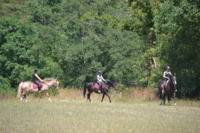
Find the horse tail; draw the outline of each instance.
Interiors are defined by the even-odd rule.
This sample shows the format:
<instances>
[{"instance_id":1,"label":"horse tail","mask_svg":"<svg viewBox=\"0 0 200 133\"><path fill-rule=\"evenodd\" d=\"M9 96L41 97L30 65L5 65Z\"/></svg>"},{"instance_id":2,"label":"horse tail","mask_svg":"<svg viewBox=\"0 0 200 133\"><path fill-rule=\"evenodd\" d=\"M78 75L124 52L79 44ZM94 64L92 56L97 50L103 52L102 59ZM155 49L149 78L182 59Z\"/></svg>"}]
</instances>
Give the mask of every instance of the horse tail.
<instances>
[{"instance_id":1,"label":"horse tail","mask_svg":"<svg viewBox=\"0 0 200 133\"><path fill-rule=\"evenodd\" d=\"M21 96L22 90L22 86L23 82L22 81L19 85L17 93L17 97L20 98Z\"/></svg>"},{"instance_id":2,"label":"horse tail","mask_svg":"<svg viewBox=\"0 0 200 133\"><path fill-rule=\"evenodd\" d=\"M85 83L84 88L83 94L84 98L85 98L87 86L87 83Z\"/></svg>"}]
</instances>

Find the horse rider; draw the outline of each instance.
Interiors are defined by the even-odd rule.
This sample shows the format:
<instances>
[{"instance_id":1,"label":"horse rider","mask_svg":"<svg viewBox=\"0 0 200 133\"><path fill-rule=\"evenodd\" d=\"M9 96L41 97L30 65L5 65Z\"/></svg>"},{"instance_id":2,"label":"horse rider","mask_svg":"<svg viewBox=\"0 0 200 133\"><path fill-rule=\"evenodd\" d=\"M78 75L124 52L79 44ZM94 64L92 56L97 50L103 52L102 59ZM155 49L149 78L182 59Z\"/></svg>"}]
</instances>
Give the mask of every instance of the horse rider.
<instances>
[{"instance_id":1,"label":"horse rider","mask_svg":"<svg viewBox=\"0 0 200 133\"><path fill-rule=\"evenodd\" d=\"M33 80L34 83L38 85L38 91L40 94L42 86L41 82L43 82L43 81L38 75L38 69L34 69Z\"/></svg>"},{"instance_id":2,"label":"horse rider","mask_svg":"<svg viewBox=\"0 0 200 133\"><path fill-rule=\"evenodd\" d=\"M171 67L167 66L166 69L163 74L164 81L163 85L164 83L164 87L162 88L166 87L172 75L171 70L170 72L170 68Z\"/></svg>"},{"instance_id":3,"label":"horse rider","mask_svg":"<svg viewBox=\"0 0 200 133\"><path fill-rule=\"evenodd\" d=\"M100 87L99 88L98 93L102 93L101 92L103 81L107 82L106 81L103 77L102 75L102 71L99 70L98 72L97 79L97 83L98 83Z\"/></svg>"}]
</instances>

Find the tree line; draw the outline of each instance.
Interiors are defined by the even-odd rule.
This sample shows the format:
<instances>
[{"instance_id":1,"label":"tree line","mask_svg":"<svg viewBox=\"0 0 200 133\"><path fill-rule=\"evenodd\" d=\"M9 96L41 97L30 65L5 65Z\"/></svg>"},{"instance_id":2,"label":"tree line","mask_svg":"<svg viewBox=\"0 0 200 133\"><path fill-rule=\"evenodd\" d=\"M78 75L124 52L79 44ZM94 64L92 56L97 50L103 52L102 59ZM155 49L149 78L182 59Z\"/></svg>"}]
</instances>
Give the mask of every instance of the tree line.
<instances>
[{"instance_id":1,"label":"tree line","mask_svg":"<svg viewBox=\"0 0 200 133\"><path fill-rule=\"evenodd\" d=\"M0 5L0 82L1 80L0 89L5 89L16 88L21 81L31 80L34 68L38 68L40 77L53 77L58 79L61 83L63 87L69 86L80 87L86 82L95 82L97 71L102 70L105 78L111 80L117 80L120 84L122 88L136 86L149 87L156 90L158 83L163 80L162 75L166 66L170 66L172 73L177 73L178 91L181 96L192 97L196 97L200 96L200 66L198 60L200 56L200 39L199 41L200 29L199 21L200 19L200 4L199 0L179 0L175 1L165 0L77 0L34 0L30 1L20 0L3 0Z\"/></svg>"}]
</instances>

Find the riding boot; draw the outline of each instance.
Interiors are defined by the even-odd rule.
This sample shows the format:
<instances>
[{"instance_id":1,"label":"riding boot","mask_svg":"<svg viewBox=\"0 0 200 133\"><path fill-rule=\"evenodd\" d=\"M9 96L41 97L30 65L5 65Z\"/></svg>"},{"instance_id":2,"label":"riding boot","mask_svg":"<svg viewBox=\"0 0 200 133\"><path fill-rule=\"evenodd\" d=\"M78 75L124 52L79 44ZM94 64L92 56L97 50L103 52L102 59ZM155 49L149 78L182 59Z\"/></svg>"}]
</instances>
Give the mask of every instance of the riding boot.
<instances>
[{"instance_id":1,"label":"riding boot","mask_svg":"<svg viewBox=\"0 0 200 133\"><path fill-rule=\"evenodd\" d=\"M41 88L38 88L38 93L41 93Z\"/></svg>"},{"instance_id":2,"label":"riding boot","mask_svg":"<svg viewBox=\"0 0 200 133\"><path fill-rule=\"evenodd\" d=\"M98 90L98 93L101 93L101 84Z\"/></svg>"}]
</instances>

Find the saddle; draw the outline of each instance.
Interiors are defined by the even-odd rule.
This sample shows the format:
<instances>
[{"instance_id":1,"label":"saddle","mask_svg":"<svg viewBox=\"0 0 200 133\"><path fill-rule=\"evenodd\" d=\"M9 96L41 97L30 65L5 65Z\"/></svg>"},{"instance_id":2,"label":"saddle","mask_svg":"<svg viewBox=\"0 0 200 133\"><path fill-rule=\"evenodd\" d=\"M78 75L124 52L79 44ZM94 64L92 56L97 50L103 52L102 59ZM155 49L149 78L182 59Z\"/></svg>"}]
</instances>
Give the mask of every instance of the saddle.
<instances>
[{"instance_id":1,"label":"saddle","mask_svg":"<svg viewBox=\"0 0 200 133\"><path fill-rule=\"evenodd\" d=\"M100 87L101 86L97 83L94 83L93 88L99 89ZM105 84L102 84L102 88L107 88L103 85Z\"/></svg>"},{"instance_id":2,"label":"saddle","mask_svg":"<svg viewBox=\"0 0 200 133\"><path fill-rule=\"evenodd\" d=\"M160 84L162 89L166 88L168 83L170 82L168 81L162 81Z\"/></svg>"},{"instance_id":3,"label":"saddle","mask_svg":"<svg viewBox=\"0 0 200 133\"><path fill-rule=\"evenodd\" d=\"M160 86L163 90L165 87L164 82L163 80L160 84Z\"/></svg>"},{"instance_id":4,"label":"saddle","mask_svg":"<svg viewBox=\"0 0 200 133\"><path fill-rule=\"evenodd\" d=\"M38 88L38 85L33 82L32 81L33 88L36 89ZM41 83L42 85L43 88L43 83Z\"/></svg>"}]
</instances>

